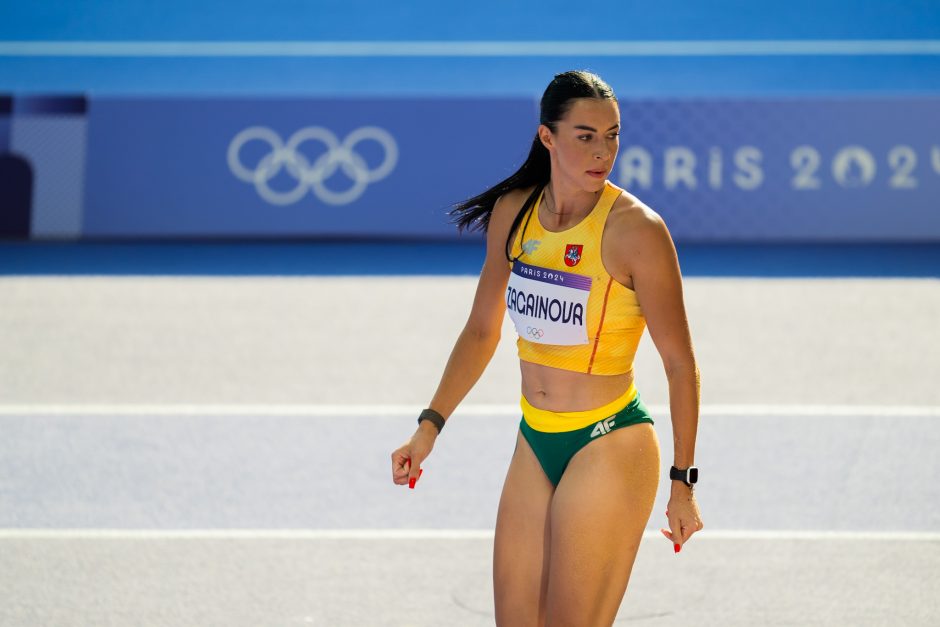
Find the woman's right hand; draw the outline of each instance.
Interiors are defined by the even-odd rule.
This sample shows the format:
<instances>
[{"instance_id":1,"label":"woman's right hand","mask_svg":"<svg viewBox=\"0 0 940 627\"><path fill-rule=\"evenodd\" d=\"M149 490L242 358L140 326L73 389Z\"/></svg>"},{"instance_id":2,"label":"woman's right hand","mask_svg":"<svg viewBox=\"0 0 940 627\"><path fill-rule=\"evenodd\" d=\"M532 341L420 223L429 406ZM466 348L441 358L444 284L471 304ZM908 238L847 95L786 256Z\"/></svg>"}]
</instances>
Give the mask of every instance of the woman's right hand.
<instances>
[{"instance_id":1,"label":"woman's right hand","mask_svg":"<svg viewBox=\"0 0 940 627\"><path fill-rule=\"evenodd\" d=\"M392 460L393 483L400 485L408 484L413 489L422 472L421 464L431 453L438 434L437 428L429 420L424 420L419 425L411 439L393 452L391 456Z\"/></svg>"}]
</instances>

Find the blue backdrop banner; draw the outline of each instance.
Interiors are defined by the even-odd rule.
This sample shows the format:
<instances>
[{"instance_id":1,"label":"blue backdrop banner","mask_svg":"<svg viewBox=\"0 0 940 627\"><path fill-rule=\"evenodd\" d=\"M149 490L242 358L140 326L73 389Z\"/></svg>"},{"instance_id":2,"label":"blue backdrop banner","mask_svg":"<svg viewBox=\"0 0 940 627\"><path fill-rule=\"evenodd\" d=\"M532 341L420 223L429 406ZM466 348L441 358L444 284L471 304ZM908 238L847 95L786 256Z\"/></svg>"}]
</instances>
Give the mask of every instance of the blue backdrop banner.
<instances>
[{"instance_id":1,"label":"blue backdrop banner","mask_svg":"<svg viewBox=\"0 0 940 627\"><path fill-rule=\"evenodd\" d=\"M662 213L677 239L701 241L796 240L890 241L940 239L940 133L940 99L936 98L906 99L832 100L704 100L621 102L623 132L615 180Z\"/></svg>"},{"instance_id":2,"label":"blue backdrop banner","mask_svg":"<svg viewBox=\"0 0 940 627\"><path fill-rule=\"evenodd\" d=\"M93 101L85 231L87 236L452 236L446 213L449 206L510 175L514 164L522 163L535 132L536 106L531 100L373 99L351 100L133 100L103 99Z\"/></svg>"},{"instance_id":3,"label":"blue backdrop banner","mask_svg":"<svg viewBox=\"0 0 940 627\"><path fill-rule=\"evenodd\" d=\"M86 175L81 232L85 237L456 237L445 212L452 203L470 197L514 172L526 157L538 123L537 103L531 99L456 98L262 99L129 98L99 97L88 101ZM621 150L611 179L659 211L678 241L940 241L940 134L940 98L621 101Z\"/></svg>"}]
</instances>

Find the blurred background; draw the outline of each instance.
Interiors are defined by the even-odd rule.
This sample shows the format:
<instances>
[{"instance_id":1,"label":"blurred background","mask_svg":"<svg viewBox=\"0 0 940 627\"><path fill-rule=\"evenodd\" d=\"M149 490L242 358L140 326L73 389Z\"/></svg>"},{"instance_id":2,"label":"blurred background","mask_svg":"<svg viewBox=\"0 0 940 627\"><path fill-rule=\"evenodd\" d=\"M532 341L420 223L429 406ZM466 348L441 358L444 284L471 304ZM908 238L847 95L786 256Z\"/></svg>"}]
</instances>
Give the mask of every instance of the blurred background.
<instances>
[{"instance_id":1,"label":"blurred background","mask_svg":"<svg viewBox=\"0 0 940 627\"><path fill-rule=\"evenodd\" d=\"M394 9L369 2L282 2L259 8L248 2L159 3L47 2L7 4L0 33L5 198L2 233L6 238L84 240L208 238L358 238L459 240L441 210L510 174L523 161L537 125L538 98L555 73L574 67L595 71L613 86L622 104L623 146L614 182L633 190L664 215L678 242L937 242L940 231L934 199L940 190L940 149L935 133L938 83L937 10L932 2L712 3L664 2L652 7L629 4L595 14L569 3L486 3L457 7L431 2L404 3Z\"/></svg>"},{"instance_id":2,"label":"blurred background","mask_svg":"<svg viewBox=\"0 0 940 627\"><path fill-rule=\"evenodd\" d=\"M429 401L472 300L485 249L479 234L457 235L445 211L513 173L523 162L537 127L539 97L554 74L573 68L595 71L615 89L622 114L621 152L611 178L662 214L676 242L703 389L696 463L703 470L699 498L706 527L678 557L659 535L668 489L660 492L618 621L655 625L929 625L938 612L940 407L940 6L934 1L657 2L590 5L566 2L199 2L9 2L0 5L0 557L0 625L492 625L490 561L497 500L519 425L519 376L511 323L487 371L448 424L415 492L391 485L387 457L414 430L414 417ZM672 460L668 389L656 348L644 337L636 361L637 386L654 412L665 474Z\"/></svg>"}]
</instances>

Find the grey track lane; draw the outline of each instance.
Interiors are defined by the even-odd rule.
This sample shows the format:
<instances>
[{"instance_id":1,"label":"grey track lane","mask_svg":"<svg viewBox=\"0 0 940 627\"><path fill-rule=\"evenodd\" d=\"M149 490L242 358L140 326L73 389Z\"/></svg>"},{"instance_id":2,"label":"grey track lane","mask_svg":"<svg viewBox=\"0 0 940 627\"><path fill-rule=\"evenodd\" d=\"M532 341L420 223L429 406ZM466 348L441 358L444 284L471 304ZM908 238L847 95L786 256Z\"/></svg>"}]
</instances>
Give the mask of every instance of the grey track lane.
<instances>
[{"instance_id":1,"label":"grey track lane","mask_svg":"<svg viewBox=\"0 0 940 627\"><path fill-rule=\"evenodd\" d=\"M413 404L420 410L429 400L474 298L475 277L0 277L0 403L326 403ZM940 390L934 374L940 371L940 279L728 279L692 278L685 281L685 300L702 377L702 403L940 405ZM503 340L485 373L465 401L469 403L518 403L519 373L511 324L503 325ZM668 395L662 364L647 333L641 342L635 365L638 385L648 403L667 403Z\"/></svg>"},{"instance_id":2,"label":"grey track lane","mask_svg":"<svg viewBox=\"0 0 940 627\"><path fill-rule=\"evenodd\" d=\"M2 416L0 524L6 528L45 528L46 536L1 534L0 624L28 627L44 625L324 625L419 627L492 624L491 539L315 538L264 536L263 529L492 529L500 486L512 449L516 418L456 415L425 465L426 472L415 491L390 484L387 449L411 429L411 418L394 417ZM935 532L922 541L862 538L726 537L734 529L928 532L940 529L936 483L910 478L938 476L936 456L913 454L940 446L940 423L933 417L710 416L699 443L699 454L712 462L698 494L708 527L677 556L664 538L645 538L617 624L671 625L929 625L940 609L936 591L940 569L940 540ZM252 538L228 537L193 538L77 537L62 528L263 530ZM649 528L663 524L666 490L661 486ZM655 426L661 442L672 441L668 420Z\"/></svg>"},{"instance_id":3,"label":"grey track lane","mask_svg":"<svg viewBox=\"0 0 940 627\"><path fill-rule=\"evenodd\" d=\"M309 529L493 529L500 490L515 442L518 416L487 417L454 415L427 462L416 490L391 484L390 453L414 430L412 417L184 416L0 416L0 528ZM940 475L940 420L935 416L708 416L698 437L697 458L708 461L697 494L709 530L940 531L940 484L929 479ZM649 528L656 529L664 522L672 438L669 420L654 416L663 454L660 489Z\"/></svg>"},{"instance_id":4,"label":"grey track lane","mask_svg":"<svg viewBox=\"0 0 940 627\"><path fill-rule=\"evenodd\" d=\"M0 543L4 566L0 574L0 624L24 627L42 626L241 627L273 626L428 627L493 625L490 571L492 540L176 540L5 540ZM676 556L664 542L644 539L616 624L658 627L713 626L933 626L940 609L936 589L940 542L897 541L701 539Z\"/></svg>"},{"instance_id":5,"label":"grey track lane","mask_svg":"<svg viewBox=\"0 0 940 627\"><path fill-rule=\"evenodd\" d=\"M7 528L297 529L422 528L492 529L500 484L511 454L516 418L455 416L414 491L390 484L387 449L412 427L410 417L136 417L3 416L1 524ZM708 527L677 556L663 538L645 538L618 623L658 625L833 625L928 625L940 609L935 593L940 565L940 540L803 539L708 538L709 531L734 529L928 531L940 528L937 484L910 477L937 477L937 457L913 453L938 449L940 424L934 417L711 416L699 444L699 455L713 462L698 494ZM0 540L4 566L0 589L8 602L0 610L3 625L346 625L410 627L493 624L489 568L493 542L485 539L393 539L189 538L77 537L64 535L41 538L8 534ZM663 524L666 490L660 489L650 528ZM661 442L672 441L667 420L656 425Z\"/></svg>"}]
</instances>

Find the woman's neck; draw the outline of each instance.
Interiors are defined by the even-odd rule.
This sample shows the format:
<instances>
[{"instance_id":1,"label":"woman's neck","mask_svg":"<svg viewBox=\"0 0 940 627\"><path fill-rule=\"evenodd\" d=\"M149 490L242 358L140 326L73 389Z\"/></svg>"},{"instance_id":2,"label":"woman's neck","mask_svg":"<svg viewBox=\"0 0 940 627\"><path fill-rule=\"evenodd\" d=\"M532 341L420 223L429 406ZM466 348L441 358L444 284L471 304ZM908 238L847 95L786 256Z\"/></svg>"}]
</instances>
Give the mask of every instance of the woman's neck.
<instances>
[{"instance_id":1,"label":"woman's neck","mask_svg":"<svg viewBox=\"0 0 940 627\"><path fill-rule=\"evenodd\" d=\"M546 212L561 221L566 222L579 219L590 213L600 197L602 190L594 192L588 192L584 190L564 190L562 185L549 181L543 197L543 206Z\"/></svg>"}]
</instances>

